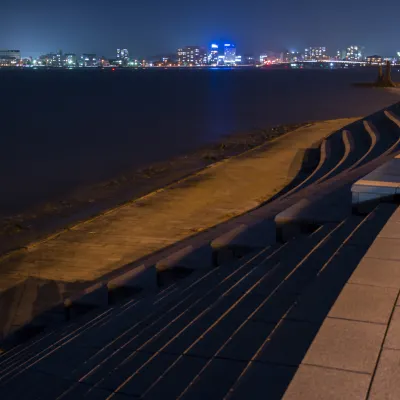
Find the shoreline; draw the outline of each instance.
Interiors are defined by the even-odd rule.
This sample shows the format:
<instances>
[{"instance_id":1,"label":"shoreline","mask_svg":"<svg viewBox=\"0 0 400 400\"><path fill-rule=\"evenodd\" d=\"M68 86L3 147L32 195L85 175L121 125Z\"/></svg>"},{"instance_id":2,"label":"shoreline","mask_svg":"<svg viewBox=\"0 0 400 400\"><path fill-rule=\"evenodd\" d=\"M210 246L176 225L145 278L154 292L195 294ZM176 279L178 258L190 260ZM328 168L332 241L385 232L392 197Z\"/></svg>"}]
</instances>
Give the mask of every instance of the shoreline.
<instances>
[{"instance_id":1,"label":"shoreline","mask_svg":"<svg viewBox=\"0 0 400 400\"><path fill-rule=\"evenodd\" d=\"M311 126L312 122L294 124L286 124L262 130L226 135L220 141L211 143L191 152L163 161L131 170L117 176L113 179L79 188L68 195L33 207L22 213L0 217L0 258L10 253L27 247L33 242L37 242L66 230L80 223L163 188L219 162L236 156L263 145L285 134L304 126Z\"/></svg>"}]
</instances>

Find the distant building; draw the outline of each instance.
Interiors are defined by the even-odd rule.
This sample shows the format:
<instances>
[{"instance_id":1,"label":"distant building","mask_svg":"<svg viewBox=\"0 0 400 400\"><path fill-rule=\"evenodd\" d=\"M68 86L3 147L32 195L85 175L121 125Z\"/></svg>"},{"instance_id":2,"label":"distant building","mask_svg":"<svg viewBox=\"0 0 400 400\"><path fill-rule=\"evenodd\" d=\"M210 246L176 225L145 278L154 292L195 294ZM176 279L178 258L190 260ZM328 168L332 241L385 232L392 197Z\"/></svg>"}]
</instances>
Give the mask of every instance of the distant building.
<instances>
[{"instance_id":1,"label":"distant building","mask_svg":"<svg viewBox=\"0 0 400 400\"><path fill-rule=\"evenodd\" d=\"M335 57L335 60L341 61L346 59L346 50L337 50Z\"/></svg>"},{"instance_id":2,"label":"distant building","mask_svg":"<svg viewBox=\"0 0 400 400\"><path fill-rule=\"evenodd\" d=\"M211 48L209 53L207 59L208 64L213 65L217 65L218 61L219 52L219 48L218 44L211 44Z\"/></svg>"},{"instance_id":3,"label":"distant building","mask_svg":"<svg viewBox=\"0 0 400 400\"><path fill-rule=\"evenodd\" d=\"M326 47L310 47L306 49L305 50L305 54L304 59L307 61L319 61L328 59L326 52Z\"/></svg>"},{"instance_id":4,"label":"distant building","mask_svg":"<svg viewBox=\"0 0 400 400\"><path fill-rule=\"evenodd\" d=\"M284 52L281 58L283 62L288 63L299 62L304 60L304 57L302 53L294 51L288 51Z\"/></svg>"},{"instance_id":5,"label":"distant building","mask_svg":"<svg viewBox=\"0 0 400 400\"><path fill-rule=\"evenodd\" d=\"M62 67L63 65L63 57L61 49L58 53L51 53L43 55L39 57L39 63L37 64L50 67Z\"/></svg>"},{"instance_id":6,"label":"distant building","mask_svg":"<svg viewBox=\"0 0 400 400\"><path fill-rule=\"evenodd\" d=\"M83 54L82 54L78 62L80 67L95 67L99 65L99 61L96 55L97 54L85 53Z\"/></svg>"},{"instance_id":7,"label":"distant building","mask_svg":"<svg viewBox=\"0 0 400 400\"><path fill-rule=\"evenodd\" d=\"M63 61L63 65L66 67L76 67L77 65L77 58L76 54L70 53L68 54L64 54Z\"/></svg>"},{"instance_id":8,"label":"distant building","mask_svg":"<svg viewBox=\"0 0 400 400\"><path fill-rule=\"evenodd\" d=\"M236 46L233 44L224 44L224 63L227 64L234 64L236 60Z\"/></svg>"},{"instance_id":9,"label":"distant building","mask_svg":"<svg viewBox=\"0 0 400 400\"><path fill-rule=\"evenodd\" d=\"M177 50L177 59L179 65L194 66L203 65L207 64L207 55L205 49L201 47L197 46L186 46Z\"/></svg>"},{"instance_id":10,"label":"distant building","mask_svg":"<svg viewBox=\"0 0 400 400\"><path fill-rule=\"evenodd\" d=\"M374 55L366 57L366 60L367 64L374 65L381 65L383 62L383 58L381 56L377 55Z\"/></svg>"},{"instance_id":11,"label":"distant building","mask_svg":"<svg viewBox=\"0 0 400 400\"><path fill-rule=\"evenodd\" d=\"M362 61L363 57L362 51L362 47L358 46L349 46L346 51L346 55L345 59L348 61Z\"/></svg>"},{"instance_id":12,"label":"distant building","mask_svg":"<svg viewBox=\"0 0 400 400\"><path fill-rule=\"evenodd\" d=\"M257 60L255 59L254 55L250 54L244 54L242 58L242 63L245 65L255 65Z\"/></svg>"},{"instance_id":13,"label":"distant building","mask_svg":"<svg viewBox=\"0 0 400 400\"><path fill-rule=\"evenodd\" d=\"M20 50L0 50L0 58L4 58L3 57L6 59L12 58L16 60L20 60L21 59L21 55Z\"/></svg>"},{"instance_id":14,"label":"distant building","mask_svg":"<svg viewBox=\"0 0 400 400\"><path fill-rule=\"evenodd\" d=\"M125 60L129 58L129 53L127 49L117 49L117 59Z\"/></svg>"}]
</instances>

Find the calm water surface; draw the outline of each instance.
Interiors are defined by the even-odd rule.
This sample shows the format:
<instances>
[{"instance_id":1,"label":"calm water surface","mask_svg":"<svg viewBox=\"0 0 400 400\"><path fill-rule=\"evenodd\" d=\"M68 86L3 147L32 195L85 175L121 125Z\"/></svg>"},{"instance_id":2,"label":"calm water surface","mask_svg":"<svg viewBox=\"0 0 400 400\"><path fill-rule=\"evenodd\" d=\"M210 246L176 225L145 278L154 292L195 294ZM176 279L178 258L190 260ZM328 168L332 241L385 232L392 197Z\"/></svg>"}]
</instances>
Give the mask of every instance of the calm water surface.
<instances>
[{"instance_id":1,"label":"calm water surface","mask_svg":"<svg viewBox=\"0 0 400 400\"><path fill-rule=\"evenodd\" d=\"M110 178L127 169L166 159L219 139L222 135L288 123L366 115L400 100L398 95L377 89L363 89L351 87L351 82L373 80L377 72L368 70L338 70L334 71L314 70L178 70L110 71L0 71L0 151L0 215L21 211L37 203L61 196L79 186ZM400 82L400 72L393 77Z\"/></svg>"}]
</instances>

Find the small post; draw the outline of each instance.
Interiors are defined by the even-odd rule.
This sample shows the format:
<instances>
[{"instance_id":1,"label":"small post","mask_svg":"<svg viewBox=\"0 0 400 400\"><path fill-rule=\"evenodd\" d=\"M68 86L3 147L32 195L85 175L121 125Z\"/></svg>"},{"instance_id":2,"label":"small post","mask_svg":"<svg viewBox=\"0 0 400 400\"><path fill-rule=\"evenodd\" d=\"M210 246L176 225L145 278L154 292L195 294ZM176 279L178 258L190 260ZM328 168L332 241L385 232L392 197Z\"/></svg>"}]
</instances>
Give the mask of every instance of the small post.
<instances>
[{"instance_id":1,"label":"small post","mask_svg":"<svg viewBox=\"0 0 400 400\"><path fill-rule=\"evenodd\" d=\"M378 68L378 75L377 82L376 82L379 86L383 84L383 74L382 65L379 65Z\"/></svg>"},{"instance_id":2,"label":"small post","mask_svg":"<svg viewBox=\"0 0 400 400\"><path fill-rule=\"evenodd\" d=\"M395 85L392 80L391 77L391 64L389 60L387 60L386 65L385 75L384 80L384 86L389 87L395 87Z\"/></svg>"}]
</instances>

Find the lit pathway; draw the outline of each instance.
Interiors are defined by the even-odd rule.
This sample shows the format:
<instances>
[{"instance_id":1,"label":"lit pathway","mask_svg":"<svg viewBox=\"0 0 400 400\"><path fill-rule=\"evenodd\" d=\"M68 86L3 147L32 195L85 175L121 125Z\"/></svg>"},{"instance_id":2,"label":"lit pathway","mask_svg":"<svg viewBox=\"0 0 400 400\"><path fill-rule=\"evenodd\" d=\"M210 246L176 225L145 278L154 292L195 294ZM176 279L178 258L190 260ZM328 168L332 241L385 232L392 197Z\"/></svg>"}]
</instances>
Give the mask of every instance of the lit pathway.
<instances>
[{"instance_id":1,"label":"lit pathway","mask_svg":"<svg viewBox=\"0 0 400 400\"><path fill-rule=\"evenodd\" d=\"M290 167L298 149L309 147L315 142L356 119L341 119L317 123L311 126L301 128L265 145L263 150L252 150L241 156L218 163L176 184L84 223L79 224L74 228L32 248L24 254L0 262L0 291L30 276L61 281L93 280L119 267L187 237L194 233L217 224L253 208L270 197L286 185Z\"/></svg>"},{"instance_id":2,"label":"lit pathway","mask_svg":"<svg viewBox=\"0 0 400 400\"><path fill-rule=\"evenodd\" d=\"M0 317L0 332L9 332L11 326L18 327L26 318L26 312L33 316L42 309L59 302L66 291L75 291L80 285L73 282L89 282L163 248L251 209L269 198L285 186L289 173L297 168L292 164L299 149L306 148L356 119L341 119L316 123L285 135L243 155L220 162L184 180L81 224L46 241L31 247L26 251L0 261L0 293L12 287L11 293L0 297L0 307L8 312ZM50 285L50 293L43 294L41 285ZM57 282L55 289L48 281ZM34 309L25 309L27 303Z\"/></svg>"}]
</instances>

